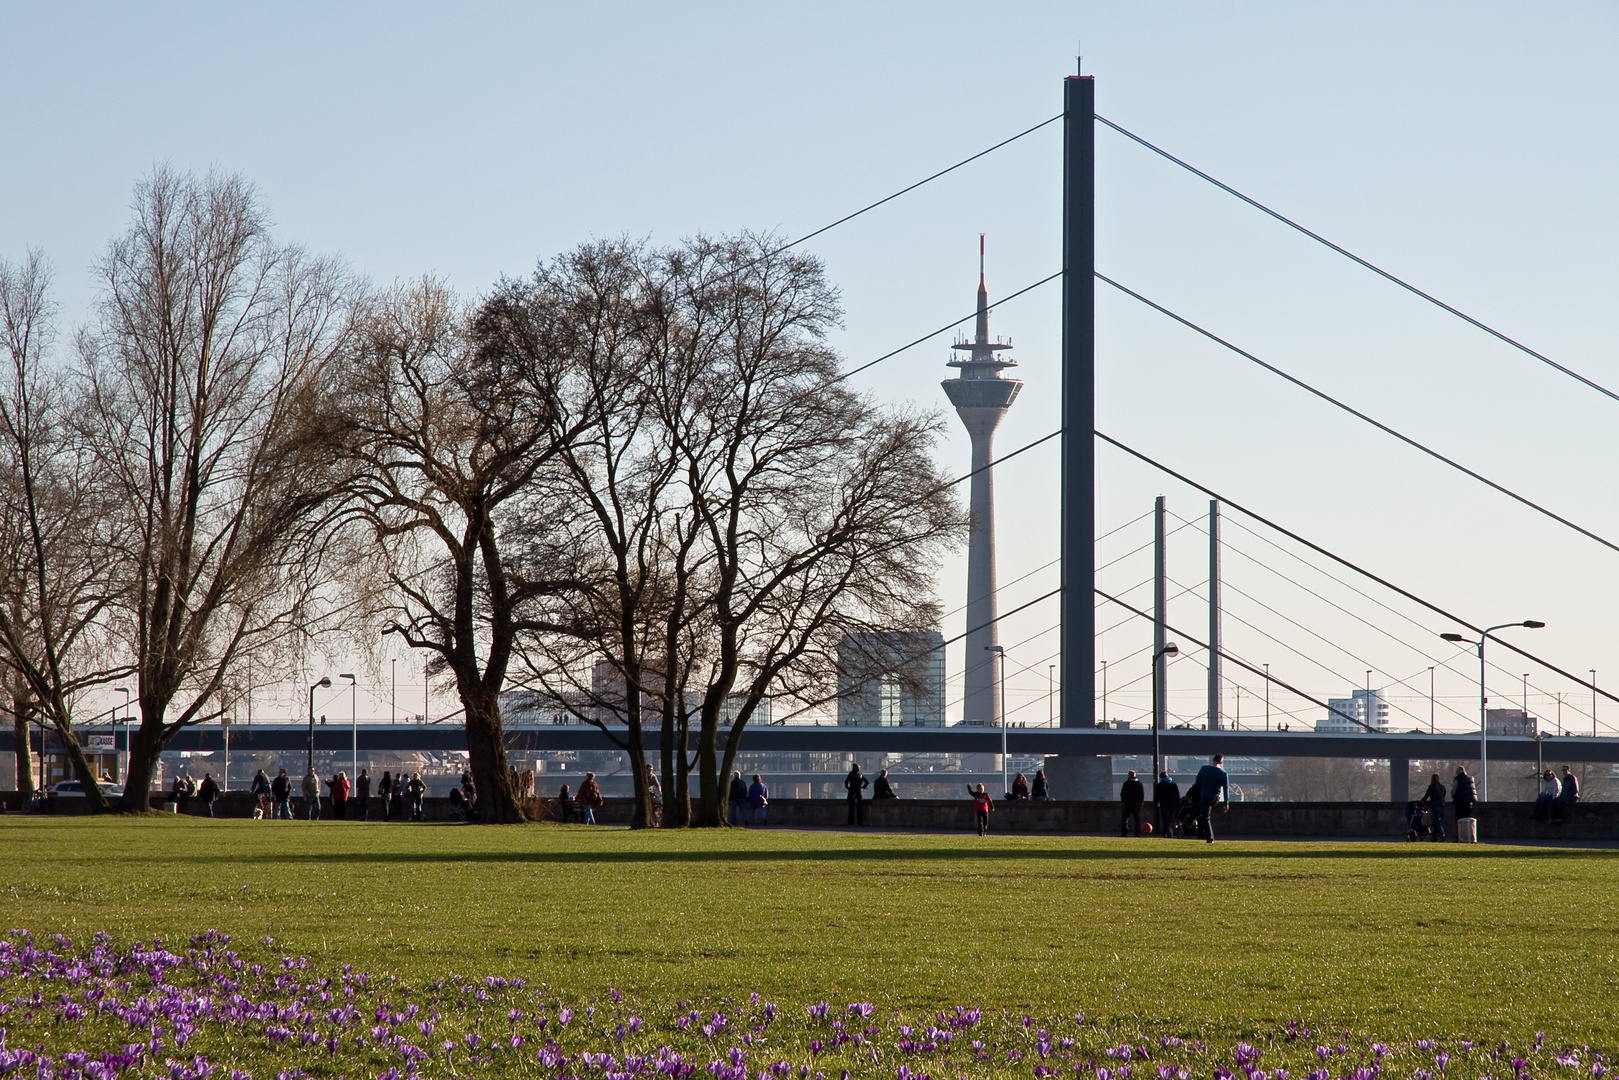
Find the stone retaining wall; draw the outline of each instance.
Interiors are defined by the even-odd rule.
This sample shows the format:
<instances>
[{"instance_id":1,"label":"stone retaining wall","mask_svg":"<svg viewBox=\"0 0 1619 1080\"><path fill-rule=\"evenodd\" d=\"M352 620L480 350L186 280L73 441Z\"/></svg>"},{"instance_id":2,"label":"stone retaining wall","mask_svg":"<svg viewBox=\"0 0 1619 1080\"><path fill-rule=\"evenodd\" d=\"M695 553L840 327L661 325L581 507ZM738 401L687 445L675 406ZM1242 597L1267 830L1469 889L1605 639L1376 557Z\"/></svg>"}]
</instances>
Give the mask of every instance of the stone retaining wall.
<instances>
[{"instance_id":1,"label":"stone retaining wall","mask_svg":"<svg viewBox=\"0 0 1619 1080\"><path fill-rule=\"evenodd\" d=\"M1404 839L1406 831L1403 803L1300 803L1252 802L1231 804L1229 812L1216 812L1213 825L1217 837L1340 837ZM1619 840L1619 803L1591 802L1578 804L1563 824L1555 825L1531 820L1531 804L1496 802L1476 806L1481 840L1526 839ZM997 802L991 821L991 832L1021 834L1119 835L1121 810L1117 802L1054 801L1028 802ZM966 800L898 800L865 802L867 828L969 832L976 829L971 803ZM774 799L768 810L770 826L848 828L848 804L840 800ZM255 803L244 791L223 795L214 808L218 817L250 818ZM600 825L628 825L632 804L630 799L609 799L595 814ZM446 798L427 798L423 804L429 821L450 821L451 803ZM525 804L532 818L557 821L555 799L532 799ZM84 799L53 799L52 813L68 815L87 813L88 807ZM0 803L9 809L18 806L16 793L0 793ZM380 799L372 797L369 819L382 819ZM332 819L330 800L322 798L322 819ZM292 799L293 814L301 819L304 799ZM186 813L200 815L201 801L192 798ZM153 795L152 807L163 809L165 796ZM1454 821L1447 817L1447 833L1454 837Z\"/></svg>"}]
</instances>

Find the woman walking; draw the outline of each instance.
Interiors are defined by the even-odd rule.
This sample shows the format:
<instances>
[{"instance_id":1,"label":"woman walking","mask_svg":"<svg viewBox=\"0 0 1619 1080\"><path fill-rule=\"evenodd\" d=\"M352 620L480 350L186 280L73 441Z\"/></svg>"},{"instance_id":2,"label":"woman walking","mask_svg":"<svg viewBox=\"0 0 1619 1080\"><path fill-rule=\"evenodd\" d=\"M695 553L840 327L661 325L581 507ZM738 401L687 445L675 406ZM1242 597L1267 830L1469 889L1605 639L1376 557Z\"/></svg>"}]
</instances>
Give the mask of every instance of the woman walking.
<instances>
[{"instance_id":1,"label":"woman walking","mask_svg":"<svg viewBox=\"0 0 1619 1080\"><path fill-rule=\"evenodd\" d=\"M394 794L395 782L390 771L385 770L378 786L379 795L382 803L383 821L391 820L392 814L392 807L391 800Z\"/></svg>"},{"instance_id":2,"label":"woman walking","mask_svg":"<svg viewBox=\"0 0 1619 1080\"><path fill-rule=\"evenodd\" d=\"M595 809L603 805L604 800L593 772L587 772L575 797L575 801L582 811L585 824L596 825Z\"/></svg>"}]
</instances>

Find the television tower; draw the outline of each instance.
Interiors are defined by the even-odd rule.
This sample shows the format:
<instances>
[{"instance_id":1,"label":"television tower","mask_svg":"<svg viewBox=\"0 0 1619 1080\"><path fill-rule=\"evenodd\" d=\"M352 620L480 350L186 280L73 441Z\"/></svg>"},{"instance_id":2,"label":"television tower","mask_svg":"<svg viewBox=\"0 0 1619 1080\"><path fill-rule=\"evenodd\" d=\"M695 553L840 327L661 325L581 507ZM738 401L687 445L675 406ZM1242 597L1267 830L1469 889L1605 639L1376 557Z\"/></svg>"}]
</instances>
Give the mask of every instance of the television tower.
<instances>
[{"instance_id":1,"label":"television tower","mask_svg":"<svg viewBox=\"0 0 1619 1080\"><path fill-rule=\"evenodd\" d=\"M975 335L971 341L959 340L951 347L966 356L949 361L949 366L961 369L959 377L944 380L941 385L967 428L972 448L972 471L970 491L971 529L969 538L964 679L963 724L992 727L1000 721L999 689L990 648L998 643L992 466L994 433L1022 386L1021 380L1003 377L1003 369L1016 366L1016 361L997 355L1012 347L1010 341L990 340L988 330L989 313L984 272L984 236L980 235L980 268Z\"/></svg>"}]
</instances>

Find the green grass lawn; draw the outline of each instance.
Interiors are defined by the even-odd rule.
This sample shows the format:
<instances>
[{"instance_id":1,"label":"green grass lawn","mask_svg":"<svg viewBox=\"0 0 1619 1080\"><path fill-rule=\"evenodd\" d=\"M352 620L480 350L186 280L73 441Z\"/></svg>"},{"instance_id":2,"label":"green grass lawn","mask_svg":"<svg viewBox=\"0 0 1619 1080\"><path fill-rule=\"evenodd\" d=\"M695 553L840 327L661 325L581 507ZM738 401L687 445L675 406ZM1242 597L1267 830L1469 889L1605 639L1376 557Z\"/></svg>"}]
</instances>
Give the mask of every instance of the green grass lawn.
<instances>
[{"instance_id":1,"label":"green grass lawn","mask_svg":"<svg viewBox=\"0 0 1619 1080\"><path fill-rule=\"evenodd\" d=\"M1537 1029L1611 1046L1619 991L1619 851L1351 843L1193 843L1094 839L721 831L636 833L603 827L474 827L166 819L0 818L0 910L6 926L85 939L91 931L174 942L216 927L250 948L270 935L281 950L422 984L445 975L520 977L582 1000L613 988L656 1003L761 993L786 1005L859 1001L912 1011L961 1004L1055 1016L1081 1011L1119 1025L1231 1039L1297 1019L1395 1039L1419 1034L1521 1039Z\"/></svg>"}]
</instances>

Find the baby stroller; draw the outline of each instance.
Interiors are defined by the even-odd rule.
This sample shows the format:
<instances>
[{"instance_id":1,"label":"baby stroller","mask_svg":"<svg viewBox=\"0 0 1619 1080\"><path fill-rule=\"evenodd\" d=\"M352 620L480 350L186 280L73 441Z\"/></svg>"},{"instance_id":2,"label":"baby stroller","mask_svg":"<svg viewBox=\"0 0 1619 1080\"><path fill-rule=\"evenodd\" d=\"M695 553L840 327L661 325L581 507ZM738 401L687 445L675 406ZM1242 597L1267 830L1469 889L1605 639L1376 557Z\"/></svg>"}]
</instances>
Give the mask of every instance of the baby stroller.
<instances>
[{"instance_id":1,"label":"baby stroller","mask_svg":"<svg viewBox=\"0 0 1619 1080\"><path fill-rule=\"evenodd\" d=\"M1198 800L1194 794L1188 793L1181 800L1176 812L1173 823L1173 835L1185 838L1195 838L1199 835L1198 822Z\"/></svg>"},{"instance_id":2,"label":"baby stroller","mask_svg":"<svg viewBox=\"0 0 1619 1080\"><path fill-rule=\"evenodd\" d=\"M1425 801L1409 801L1406 805L1407 841L1416 841L1420 839L1432 838L1434 834L1434 824L1432 811Z\"/></svg>"}]
</instances>

